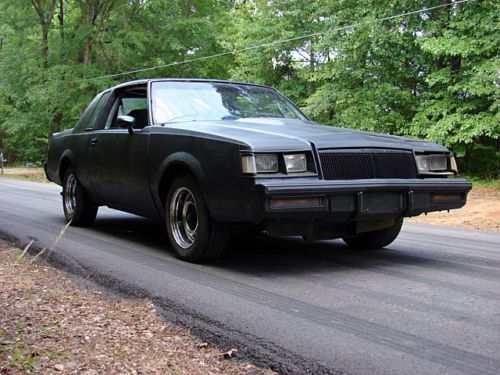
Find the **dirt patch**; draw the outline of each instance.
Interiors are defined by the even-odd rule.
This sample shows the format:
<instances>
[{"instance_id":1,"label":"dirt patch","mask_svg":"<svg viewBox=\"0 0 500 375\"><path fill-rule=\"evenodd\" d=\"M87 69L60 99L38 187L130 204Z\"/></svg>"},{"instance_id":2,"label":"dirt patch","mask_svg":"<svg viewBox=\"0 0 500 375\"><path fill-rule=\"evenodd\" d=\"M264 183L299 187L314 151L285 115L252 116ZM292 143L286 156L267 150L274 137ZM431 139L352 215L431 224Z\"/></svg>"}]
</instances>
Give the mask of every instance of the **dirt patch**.
<instances>
[{"instance_id":1,"label":"dirt patch","mask_svg":"<svg viewBox=\"0 0 500 375\"><path fill-rule=\"evenodd\" d=\"M484 230L489 231L500 232L500 191L495 189L487 188L475 188L469 193L467 203L463 208L455 210L438 212L433 212L426 215L422 215L407 220L412 222L416 222L441 225Z\"/></svg>"},{"instance_id":2,"label":"dirt patch","mask_svg":"<svg viewBox=\"0 0 500 375\"><path fill-rule=\"evenodd\" d=\"M272 374L271 370L265 370L237 360L238 353L230 348L225 352L212 347L208 343L202 342L186 330L167 322L158 315L153 304L148 301L135 302L116 298L104 298L99 291L86 290L81 284L66 277L64 273L42 263L30 262L30 258L19 259L21 252L0 240L0 341L0 374L35 372L39 373L126 374L211 374Z\"/></svg>"},{"instance_id":3,"label":"dirt patch","mask_svg":"<svg viewBox=\"0 0 500 375\"><path fill-rule=\"evenodd\" d=\"M4 175L11 177L15 177L28 180L40 182L48 182L45 175L43 168L39 167L33 167L31 168L4 168Z\"/></svg>"}]
</instances>

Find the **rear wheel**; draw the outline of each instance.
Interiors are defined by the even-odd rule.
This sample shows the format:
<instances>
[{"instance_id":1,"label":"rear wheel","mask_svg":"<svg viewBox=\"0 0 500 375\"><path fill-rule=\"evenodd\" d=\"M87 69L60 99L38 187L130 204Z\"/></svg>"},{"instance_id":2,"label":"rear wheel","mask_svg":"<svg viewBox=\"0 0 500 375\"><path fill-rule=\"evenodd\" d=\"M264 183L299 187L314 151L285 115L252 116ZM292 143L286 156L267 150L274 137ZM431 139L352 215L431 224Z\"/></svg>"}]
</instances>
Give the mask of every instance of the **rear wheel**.
<instances>
[{"instance_id":1,"label":"rear wheel","mask_svg":"<svg viewBox=\"0 0 500 375\"><path fill-rule=\"evenodd\" d=\"M91 199L85 191L78 180L76 175L71 167L69 167L66 172L63 181L63 208L65 217L68 222L71 221L71 225L76 226L87 226L93 223L97 214L98 207Z\"/></svg>"},{"instance_id":2,"label":"rear wheel","mask_svg":"<svg viewBox=\"0 0 500 375\"><path fill-rule=\"evenodd\" d=\"M378 249L387 246L395 240L399 234L402 227L403 222L403 218L399 218L392 227L382 229L374 231L359 234L354 237L349 237L343 238L344 242L351 247L359 249Z\"/></svg>"},{"instance_id":3,"label":"rear wheel","mask_svg":"<svg viewBox=\"0 0 500 375\"><path fill-rule=\"evenodd\" d=\"M169 190L166 201L166 222L168 235L172 246L180 259L195 262L201 262L217 258L221 256L227 248L230 232L228 224L214 221L210 216L199 187L195 180L189 175L181 175L175 179Z\"/></svg>"}]
</instances>

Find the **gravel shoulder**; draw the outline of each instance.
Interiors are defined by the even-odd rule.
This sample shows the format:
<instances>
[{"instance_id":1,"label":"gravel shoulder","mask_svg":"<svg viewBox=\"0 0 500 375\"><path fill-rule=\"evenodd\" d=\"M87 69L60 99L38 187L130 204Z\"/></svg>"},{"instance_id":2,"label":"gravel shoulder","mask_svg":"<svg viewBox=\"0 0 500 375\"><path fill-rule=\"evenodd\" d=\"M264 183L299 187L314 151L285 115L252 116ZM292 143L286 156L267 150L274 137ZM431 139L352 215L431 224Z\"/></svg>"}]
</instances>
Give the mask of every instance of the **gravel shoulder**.
<instances>
[{"instance_id":1,"label":"gravel shoulder","mask_svg":"<svg viewBox=\"0 0 500 375\"><path fill-rule=\"evenodd\" d=\"M0 341L0 374L26 373L141 374L210 374L273 374L270 370L261 369L237 359L237 353L228 348L227 353L215 348L195 337L187 330L167 322L159 316L153 303L147 300L135 301L125 300L115 296L103 295L101 291L88 289L82 281L72 280L63 272L53 268L42 261L33 262L31 257L20 258L21 250L0 240Z\"/></svg>"}]
</instances>

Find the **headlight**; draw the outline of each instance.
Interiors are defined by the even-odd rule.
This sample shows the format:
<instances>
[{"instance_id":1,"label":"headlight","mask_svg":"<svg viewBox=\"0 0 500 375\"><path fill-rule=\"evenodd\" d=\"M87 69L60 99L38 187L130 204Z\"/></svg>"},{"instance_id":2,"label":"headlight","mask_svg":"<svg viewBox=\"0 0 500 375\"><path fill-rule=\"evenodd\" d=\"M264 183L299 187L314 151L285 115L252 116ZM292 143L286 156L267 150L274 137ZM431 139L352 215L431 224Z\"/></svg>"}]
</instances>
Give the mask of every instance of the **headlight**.
<instances>
[{"instance_id":1,"label":"headlight","mask_svg":"<svg viewBox=\"0 0 500 375\"><path fill-rule=\"evenodd\" d=\"M256 166L255 159L254 155L243 155L242 158L242 172L245 174L256 174Z\"/></svg>"},{"instance_id":2,"label":"headlight","mask_svg":"<svg viewBox=\"0 0 500 375\"><path fill-rule=\"evenodd\" d=\"M297 177L301 175L294 175L294 173L316 173L315 168L308 161L312 157L306 152L293 154L289 153L253 153L243 154L241 157L242 172L246 175L273 174L283 177L288 174L291 177Z\"/></svg>"},{"instance_id":3,"label":"headlight","mask_svg":"<svg viewBox=\"0 0 500 375\"><path fill-rule=\"evenodd\" d=\"M416 155L416 159L417 167L419 172L429 172L430 162L429 155Z\"/></svg>"},{"instance_id":4,"label":"headlight","mask_svg":"<svg viewBox=\"0 0 500 375\"><path fill-rule=\"evenodd\" d=\"M430 170L433 171L446 171L447 169L447 159L448 159L447 155L441 155L438 154L434 155L430 155Z\"/></svg>"},{"instance_id":5,"label":"headlight","mask_svg":"<svg viewBox=\"0 0 500 375\"><path fill-rule=\"evenodd\" d=\"M256 169L257 173L274 173L278 172L278 155L276 154L256 154L255 157Z\"/></svg>"},{"instance_id":6,"label":"headlight","mask_svg":"<svg viewBox=\"0 0 500 375\"><path fill-rule=\"evenodd\" d=\"M456 173L456 164L453 157L447 154L417 154L415 157L417 166L419 173L423 173L444 172L451 171ZM450 168L448 162L448 158L450 158Z\"/></svg>"},{"instance_id":7,"label":"headlight","mask_svg":"<svg viewBox=\"0 0 500 375\"><path fill-rule=\"evenodd\" d=\"M245 174L270 173L277 173L279 169L278 154L257 154L253 155L242 155L242 172Z\"/></svg>"},{"instance_id":8,"label":"headlight","mask_svg":"<svg viewBox=\"0 0 500 375\"><path fill-rule=\"evenodd\" d=\"M288 173L301 172L306 172L307 170L307 166L306 155L304 154L287 154L289 155L284 155L284 158L286 169Z\"/></svg>"},{"instance_id":9,"label":"headlight","mask_svg":"<svg viewBox=\"0 0 500 375\"><path fill-rule=\"evenodd\" d=\"M245 174L270 173L274 173L278 172L278 154L258 154L254 155L242 155L242 172Z\"/></svg>"}]
</instances>

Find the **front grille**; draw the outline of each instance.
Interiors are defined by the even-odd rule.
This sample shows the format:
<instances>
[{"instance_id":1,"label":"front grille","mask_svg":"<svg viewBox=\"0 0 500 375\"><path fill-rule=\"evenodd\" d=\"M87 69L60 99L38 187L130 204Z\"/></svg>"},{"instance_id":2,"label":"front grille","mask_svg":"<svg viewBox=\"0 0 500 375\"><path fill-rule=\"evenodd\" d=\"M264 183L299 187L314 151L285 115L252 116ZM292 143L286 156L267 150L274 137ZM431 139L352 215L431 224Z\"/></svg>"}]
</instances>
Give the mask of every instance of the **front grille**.
<instances>
[{"instance_id":1,"label":"front grille","mask_svg":"<svg viewBox=\"0 0 500 375\"><path fill-rule=\"evenodd\" d=\"M320 158L324 179L329 180L375 179L378 178L389 178L406 179L417 178L417 173L414 158L412 152L383 150L372 150L368 151L360 150L340 150L338 151L320 151Z\"/></svg>"}]
</instances>

